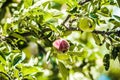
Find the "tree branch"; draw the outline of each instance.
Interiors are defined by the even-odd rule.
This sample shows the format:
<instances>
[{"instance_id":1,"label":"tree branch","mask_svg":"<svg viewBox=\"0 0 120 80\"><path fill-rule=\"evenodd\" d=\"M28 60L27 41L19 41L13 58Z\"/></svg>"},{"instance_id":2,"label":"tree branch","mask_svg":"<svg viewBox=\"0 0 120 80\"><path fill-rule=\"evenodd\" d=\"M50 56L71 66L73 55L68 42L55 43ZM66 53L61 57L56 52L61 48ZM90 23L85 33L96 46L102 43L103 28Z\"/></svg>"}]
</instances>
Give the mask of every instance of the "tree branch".
<instances>
[{"instance_id":1,"label":"tree branch","mask_svg":"<svg viewBox=\"0 0 120 80\"><path fill-rule=\"evenodd\" d=\"M105 35L109 35L115 33L113 34L118 34L119 36L120 32L120 31L111 31L105 32L107 31L101 31L95 30L91 33L94 33L103 35L107 34Z\"/></svg>"},{"instance_id":2,"label":"tree branch","mask_svg":"<svg viewBox=\"0 0 120 80\"><path fill-rule=\"evenodd\" d=\"M67 28L65 25L65 24L71 16L72 15L68 15L61 25L65 26Z\"/></svg>"},{"instance_id":3,"label":"tree branch","mask_svg":"<svg viewBox=\"0 0 120 80\"><path fill-rule=\"evenodd\" d=\"M65 26L67 28L65 25L65 24L69 19L71 16L70 14L69 14L64 21L63 21L61 25ZM83 2L80 1L78 4L78 5L82 5L92 0L86 0Z\"/></svg>"},{"instance_id":4,"label":"tree branch","mask_svg":"<svg viewBox=\"0 0 120 80\"><path fill-rule=\"evenodd\" d=\"M92 30L92 33L104 35L117 34L119 37L120 35L120 31L119 30L117 31L107 31L109 32L105 31L94 30L93 32ZM83 31L78 28L70 28L66 30L71 31Z\"/></svg>"}]
</instances>

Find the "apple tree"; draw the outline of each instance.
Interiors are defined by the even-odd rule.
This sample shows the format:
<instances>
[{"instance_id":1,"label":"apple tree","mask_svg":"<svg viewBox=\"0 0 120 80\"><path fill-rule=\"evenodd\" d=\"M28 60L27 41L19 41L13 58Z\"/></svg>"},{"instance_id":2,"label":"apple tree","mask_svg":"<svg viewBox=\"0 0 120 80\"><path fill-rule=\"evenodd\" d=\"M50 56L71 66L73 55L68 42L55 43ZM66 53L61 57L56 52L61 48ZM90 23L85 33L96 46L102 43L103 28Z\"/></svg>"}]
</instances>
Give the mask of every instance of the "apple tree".
<instances>
[{"instance_id":1,"label":"apple tree","mask_svg":"<svg viewBox=\"0 0 120 80\"><path fill-rule=\"evenodd\" d=\"M114 70L111 69L111 66L114 66L113 63L118 65L120 64L116 63L120 61L120 0L0 0L0 80L97 80L102 73L107 73L111 79L116 80L120 79L118 74L120 74L120 68L117 68L117 73L113 77Z\"/></svg>"}]
</instances>

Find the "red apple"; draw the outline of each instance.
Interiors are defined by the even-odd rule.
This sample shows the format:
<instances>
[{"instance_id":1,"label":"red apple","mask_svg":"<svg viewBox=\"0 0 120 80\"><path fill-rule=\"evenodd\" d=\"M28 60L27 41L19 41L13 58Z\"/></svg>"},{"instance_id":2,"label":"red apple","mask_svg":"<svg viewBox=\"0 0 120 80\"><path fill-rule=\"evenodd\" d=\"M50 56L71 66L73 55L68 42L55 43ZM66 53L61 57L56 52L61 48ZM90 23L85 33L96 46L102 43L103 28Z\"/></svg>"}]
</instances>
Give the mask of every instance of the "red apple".
<instances>
[{"instance_id":1,"label":"red apple","mask_svg":"<svg viewBox=\"0 0 120 80\"><path fill-rule=\"evenodd\" d=\"M69 49L70 46L67 40L63 39L58 39L54 41L53 44L53 45L58 51L65 52Z\"/></svg>"}]
</instances>

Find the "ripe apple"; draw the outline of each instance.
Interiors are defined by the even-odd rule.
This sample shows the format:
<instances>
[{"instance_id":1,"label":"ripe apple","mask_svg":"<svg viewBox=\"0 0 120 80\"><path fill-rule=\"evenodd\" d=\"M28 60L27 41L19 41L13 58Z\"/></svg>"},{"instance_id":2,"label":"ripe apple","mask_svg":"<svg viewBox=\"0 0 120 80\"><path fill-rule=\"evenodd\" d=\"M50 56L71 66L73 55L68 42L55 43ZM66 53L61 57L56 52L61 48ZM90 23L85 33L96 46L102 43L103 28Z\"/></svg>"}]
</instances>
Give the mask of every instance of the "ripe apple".
<instances>
[{"instance_id":1,"label":"ripe apple","mask_svg":"<svg viewBox=\"0 0 120 80\"><path fill-rule=\"evenodd\" d=\"M62 52L66 52L69 48L70 46L67 40L63 39L58 39L53 42L53 46L59 51Z\"/></svg>"}]
</instances>

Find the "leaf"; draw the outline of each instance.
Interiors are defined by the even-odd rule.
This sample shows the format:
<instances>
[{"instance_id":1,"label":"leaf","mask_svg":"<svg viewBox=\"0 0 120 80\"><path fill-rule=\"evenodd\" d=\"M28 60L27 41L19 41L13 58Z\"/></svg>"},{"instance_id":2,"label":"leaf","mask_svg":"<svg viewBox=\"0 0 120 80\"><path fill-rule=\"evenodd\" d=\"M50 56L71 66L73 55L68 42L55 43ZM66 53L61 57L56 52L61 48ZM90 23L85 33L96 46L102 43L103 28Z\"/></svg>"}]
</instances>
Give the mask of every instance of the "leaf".
<instances>
[{"instance_id":1,"label":"leaf","mask_svg":"<svg viewBox=\"0 0 120 80\"><path fill-rule=\"evenodd\" d=\"M92 33L94 34L92 34L96 44L100 46L101 45L101 41L98 34Z\"/></svg>"},{"instance_id":2,"label":"leaf","mask_svg":"<svg viewBox=\"0 0 120 80\"><path fill-rule=\"evenodd\" d=\"M115 47L112 49L111 56L114 61L118 55L119 49L119 47Z\"/></svg>"},{"instance_id":3,"label":"leaf","mask_svg":"<svg viewBox=\"0 0 120 80\"><path fill-rule=\"evenodd\" d=\"M91 13L89 14L91 18L98 18L98 17L95 13Z\"/></svg>"},{"instance_id":4,"label":"leaf","mask_svg":"<svg viewBox=\"0 0 120 80\"><path fill-rule=\"evenodd\" d=\"M98 11L98 15L99 14L106 17L110 17L110 15L108 14L103 13Z\"/></svg>"},{"instance_id":5,"label":"leaf","mask_svg":"<svg viewBox=\"0 0 120 80\"><path fill-rule=\"evenodd\" d=\"M120 25L119 21L117 21L114 19L110 19L109 22L113 23L116 27L120 26Z\"/></svg>"},{"instance_id":6,"label":"leaf","mask_svg":"<svg viewBox=\"0 0 120 80\"><path fill-rule=\"evenodd\" d=\"M77 56L80 57L86 56L86 52L85 51L79 52L81 51L72 52L74 51L70 51L66 54L73 56Z\"/></svg>"},{"instance_id":7,"label":"leaf","mask_svg":"<svg viewBox=\"0 0 120 80\"><path fill-rule=\"evenodd\" d=\"M11 80L8 74L3 72L0 72L0 79L5 80Z\"/></svg>"},{"instance_id":8,"label":"leaf","mask_svg":"<svg viewBox=\"0 0 120 80\"><path fill-rule=\"evenodd\" d=\"M120 8L120 0L117 0L118 5Z\"/></svg>"},{"instance_id":9,"label":"leaf","mask_svg":"<svg viewBox=\"0 0 120 80\"><path fill-rule=\"evenodd\" d=\"M50 6L51 4L51 8L52 8L60 10L62 5L59 3L52 1L51 0Z\"/></svg>"},{"instance_id":10,"label":"leaf","mask_svg":"<svg viewBox=\"0 0 120 80\"><path fill-rule=\"evenodd\" d=\"M116 19L120 21L120 17L116 15L113 15Z\"/></svg>"},{"instance_id":11,"label":"leaf","mask_svg":"<svg viewBox=\"0 0 120 80\"><path fill-rule=\"evenodd\" d=\"M96 53L92 53L88 58L89 61L91 62L96 60L97 58L96 57Z\"/></svg>"},{"instance_id":12,"label":"leaf","mask_svg":"<svg viewBox=\"0 0 120 80\"><path fill-rule=\"evenodd\" d=\"M27 8L32 5L33 1L34 0L24 0L24 7Z\"/></svg>"},{"instance_id":13,"label":"leaf","mask_svg":"<svg viewBox=\"0 0 120 80\"><path fill-rule=\"evenodd\" d=\"M51 28L50 29L56 32L58 32L57 28L53 25L51 24L47 25Z\"/></svg>"},{"instance_id":14,"label":"leaf","mask_svg":"<svg viewBox=\"0 0 120 80\"><path fill-rule=\"evenodd\" d=\"M14 66L19 63L22 59L22 54L18 54L20 53L16 54L13 58L12 65Z\"/></svg>"},{"instance_id":15,"label":"leaf","mask_svg":"<svg viewBox=\"0 0 120 80\"><path fill-rule=\"evenodd\" d=\"M62 75L64 79L65 80L67 80L68 74L69 76L69 71L68 70L63 63L59 61L58 64L60 72Z\"/></svg>"},{"instance_id":16,"label":"leaf","mask_svg":"<svg viewBox=\"0 0 120 80\"><path fill-rule=\"evenodd\" d=\"M75 7L71 9L70 12L72 14L76 12L77 12L77 7Z\"/></svg>"},{"instance_id":17,"label":"leaf","mask_svg":"<svg viewBox=\"0 0 120 80\"><path fill-rule=\"evenodd\" d=\"M27 66L23 66L21 72L22 70L23 75L25 76L26 75L30 75L34 73L37 73L39 70L35 67Z\"/></svg>"},{"instance_id":18,"label":"leaf","mask_svg":"<svg viewBox=\"0 0 120 80\"><path fill-rule=\"evenodd\" d=\"M69 55L63 54L57 54L57 58L61 60L65 60L69 58Z\"/></svg>"},{"instance_id":19,"label":"leaf","mask_svg":"<svg viewBox=\"0 0 120 80\"><path fill-rule=\"evenodd\" d=\"M105 65L105 70L108 70L110 65L110 55L109 54L105 54L103 59L104 67Z\"/></svg>"},{"instance_id":20,"label":"leaf","mask_svg":"<svg viewBox=\"0 0 120 80\"><path fill-rule=\"evenodd\" d=\"M106 42L106 47L109 51L110 47L110 44Z\"/></svg>"},{"instance_id":21,"label":"leaf","mask_svg":"<svg viewBox=\"0 0 120 80\"><path fill-rule=\"evenodd\" d=\"M1 52L0 51L0 55L5 61L6 59L5 55Z\"/></svg>"},{"instance_id":22,"label":"leaf","mask_svg":"<svg viewBox=\"0 0 120 80\"><path fill-rule=\"evenodd\" d=\"M118 60L120 64L120 52L118 55Z\"/></svg>"},{"instance_id":23,"label":"leaf","mask_svg":"<svg viewBox=\"0 0 120 80\"><path fill-rule=\"evenodd\" d=\"M26 41L26 39L22 36L21 35L14 32L10 34L10 36L20 39L24 41Z\"/></svg>"},{"instance_id":24,"label":"leaf","mask_svg":"<svg viewBox=\"0 0 120 80\"><path fill-rule=\"evenodd\" d=\"M101 12L105 14L108 14L109 12L108 8L107 7L103 7L102 9L101 7Z\"/></svg>"},{"instance_id":25,"label":"leaf","mask_svg":"<svg viewBox=\"0 0 120 80\"><path fill-rule=\"evenodd\" d=\"M22 52L18 49L14 49L16 50L12 50L12 53L17 53Z\"/></svg>"},{"instance_id":26,"label":"leaf","mask_svg":"<svg viewBox=\"0 0 120 80\"><path fill-rule=\"evenodd\" d=\"M0 62L0 71L5 71L4 67Z\"/></svg>"},{"instance_id":27,"label":"leaf","mask_svg":"<svg viewBox=\"0 0 120 80\"><path fill-rule=\"evenodd\" d=\"M62 4L66 3L66 0L51 0L57 3Z\"/></svg>"},{"instance_id":28,"label":"leaf","mask_svg":"<svg viewBox=\"0 0 120 80\"><path fill-rule=\"evenodd\" d=\"M5 36L7 35L8 24L6 22L3 27L2 35Z\"/></svg>"},{"instance_id":29,"label":"leaf","mask_svg":"<svg viewBox=\"0 0 120 80\"><path fill-rule=\"evenodd\" d=\"M65 36L67 36L71 34L73 32L71 31L64 31L63 34Z\"/></svg>"}]
</instances>

